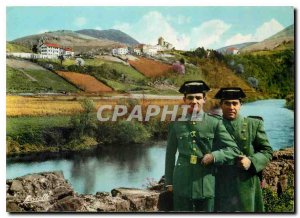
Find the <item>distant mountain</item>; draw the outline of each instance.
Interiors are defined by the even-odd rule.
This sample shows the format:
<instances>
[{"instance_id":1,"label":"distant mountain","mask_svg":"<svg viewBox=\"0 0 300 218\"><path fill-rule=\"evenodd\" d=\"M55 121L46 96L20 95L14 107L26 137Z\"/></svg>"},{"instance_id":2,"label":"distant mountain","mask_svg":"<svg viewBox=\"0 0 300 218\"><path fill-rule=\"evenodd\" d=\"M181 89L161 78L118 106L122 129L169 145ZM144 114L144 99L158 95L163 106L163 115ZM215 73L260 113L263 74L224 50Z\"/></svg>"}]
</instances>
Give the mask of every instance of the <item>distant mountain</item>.
<instances>
[{"instance_id":1,"label":"distant mountain","mask_svg":"<svg viewBox=\"0 0 300 218\"><path fill-rule=\"evenodd\" d=\"M247 43L236 44L224 47L217 49L217 51L224 54L228 48L235 47L233 48L241 49L243 48L254 44L258 42L245 42Z\"/></svg>"},{"instance_id":2,"label":"distant mountain","mask_svg":"<svg viewBox=\"0 0 300 218\"><path fill-rule=\"evenodd\" d=\"M31 49L33 45L37 45L38 43L42 41L50 43L55 43L65 47L70 47L76 52L96 52L103 49L109 49L122 44L117 42L106 39L101 39L82 34L68 30L57 30L59 31L48 32L41 34L32 35L16 39L12 41L12 43L27 47L27 48Z\"/></svg>"},{"instance_id":3,"label":"distant mountain","mask_svg":"<svg viewBox=\"0 0 300 218\"><path fill-rule=\"evenodd\" d=\"M85 29L76 31L75 32L86 35L96 38L101 39L106 39L117 42L126 44L131 45L139 44L139 42L127 34L119 30L112 29L106 30Z\"/></svg>"},{"instance_id":4,"label":"distant mountain","mask_svg":"<svg viewBox=\"0 0 300 218\"><path fill-rule=\"evenodd\" d=\"M249 46L247 46L241 49L241 52L248 52L266 50L274 50L290 48L294 48L294 24L287 27L281 31L266 39L261 42L259 42Z\"/></svg>"}]
</instances>

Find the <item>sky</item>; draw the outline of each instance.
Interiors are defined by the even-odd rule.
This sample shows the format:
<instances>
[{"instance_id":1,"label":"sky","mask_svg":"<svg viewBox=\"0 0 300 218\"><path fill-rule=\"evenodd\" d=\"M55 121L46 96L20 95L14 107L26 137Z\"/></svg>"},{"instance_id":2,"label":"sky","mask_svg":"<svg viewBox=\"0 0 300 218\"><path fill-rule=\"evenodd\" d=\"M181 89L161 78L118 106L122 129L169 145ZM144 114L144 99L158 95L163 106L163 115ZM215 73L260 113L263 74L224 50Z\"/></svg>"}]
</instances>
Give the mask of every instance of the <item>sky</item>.
<instances>
[{"instance_id":1,"label":"sky","mask_svg":"<svg viewBox=\"0 0 300 218\"><path fill-rule=\"evenodd\" d=\"M194 49L202 46L207 49L215 49L230 45L255 41L261 41L278 32L290 25L294 24L294 8L289 6L230 6L223 7L211 6L163 6L149 7L143 6L139 7L125 6L120 7L96 6L89 7L81 6L74 7L68 6L61 7L53 6L6 6L6 40L10 41L25 36L63 29L67 30L94 29L102 30L109 29L118 29L130 35L141 43L150 44L157 44L157 39L161 36L167 41L173 44L176 49L187 50Z\"/></svg>"}]
</instances>

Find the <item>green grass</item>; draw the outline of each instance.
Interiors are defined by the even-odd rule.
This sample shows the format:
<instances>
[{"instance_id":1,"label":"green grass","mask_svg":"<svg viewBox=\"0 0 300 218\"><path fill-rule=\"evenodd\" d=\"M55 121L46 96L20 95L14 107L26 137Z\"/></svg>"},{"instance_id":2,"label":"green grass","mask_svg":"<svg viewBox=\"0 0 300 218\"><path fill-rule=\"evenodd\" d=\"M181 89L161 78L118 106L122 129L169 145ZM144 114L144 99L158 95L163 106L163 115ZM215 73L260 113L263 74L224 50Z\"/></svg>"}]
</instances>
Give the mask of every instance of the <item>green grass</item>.
<instances>
[{"instance_id":1,"label":"green grass","mask_svg":"<svg viewBox=\"0 0 300 218\"><path fill-rule=\"evenodd\" d=\"M141 80L145 80L146 78L145 76L131 67L123 64L119 63L110 62L109 65L117 71L121 72L128 78L135 81Z\"/></svg>"},{"instance_id":2,"label":"green grass","mask_svg":"<svg viewBox=\"0 0 300 218\"><path fill-rule=\"evenodd\" d=\"M102 78L97 78L102 81L103 81L108 85L111 87L113 87L114 90L119 91L123 91L127 92L133 90L141 90L146 87L143 87L137 85L124 83L118 81L110 80Z\"/></svg>"},{"instance_id":3,"label":"green grass","mask_svg":"<svg viewBox=\"0 0 300 218\"><path fill-rule=\"evenodd\" d=\"M64 91L73 92L77 92L78 90L77 88L67 82L59 76L54 73L50 71L34 70L23 70L23 71L9 67L7 67L7 93L21 93L28 92L32 93L43 92L57 92ZM23 72L24 72L36 79L38 81L33 81L26 76Z\"/></svg>"},{"instance_id":4,"label":"green grass","mask_svg":"<svg viewBox=\"0 0 300 218\"><path fill-rule=\"evenodd\" d=\"M6 132L7 136L11 136L11 137L15 138L18 136L28 132L36 132L45 129L55 127L68 127L69 125L70 116L44 116L40 117L7 117L6 122Z\"/></svg>"},{"instance_id":5,"label":"green grass","mask_svg":"<svg viewBox=\"0 0 300 218\"><path fill-rule=\"evenodd\" d=\"M32 53L32 52L29 48L19 45L12 43L7 42L6 45L6 51L9 52L13 52L17 53L19 52Z\"/></svg>"}]
</instances>

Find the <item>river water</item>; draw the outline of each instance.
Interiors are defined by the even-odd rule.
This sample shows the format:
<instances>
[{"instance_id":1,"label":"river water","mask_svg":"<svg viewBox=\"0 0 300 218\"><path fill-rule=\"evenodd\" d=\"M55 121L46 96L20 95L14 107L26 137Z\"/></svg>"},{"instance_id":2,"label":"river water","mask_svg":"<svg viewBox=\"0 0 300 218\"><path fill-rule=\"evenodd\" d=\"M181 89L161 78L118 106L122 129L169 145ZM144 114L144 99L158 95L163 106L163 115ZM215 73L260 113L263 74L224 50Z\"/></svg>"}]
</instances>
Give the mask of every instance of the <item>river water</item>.
<instances>
[{"instance_id":1,"label":"river water","mask_svg":"<svg viewBox=\"0 0 300 218\"><path fill-rule=\"evenodd\" d=\"M79 193L94 194L98 191L110 191L114 188L121 187L146 188L153 180L158 181L164 173L165 150L166 144L165 140L160 142L150 143L146 145L139 145L120 147L106 151L105 154L101 153L86 156L82 155L72 155L71 157L40 162L12 163L8 163L6 174L7 179L13 178L31 173L62 170L66 179L68 179L75 191ZM246 104L242 106L241 114L245 116L252 115L263 116L265 128L271 144L274 150L294 145L294 112L284 108L285 100L262 100Z\"/></svg>"}]
</instances>

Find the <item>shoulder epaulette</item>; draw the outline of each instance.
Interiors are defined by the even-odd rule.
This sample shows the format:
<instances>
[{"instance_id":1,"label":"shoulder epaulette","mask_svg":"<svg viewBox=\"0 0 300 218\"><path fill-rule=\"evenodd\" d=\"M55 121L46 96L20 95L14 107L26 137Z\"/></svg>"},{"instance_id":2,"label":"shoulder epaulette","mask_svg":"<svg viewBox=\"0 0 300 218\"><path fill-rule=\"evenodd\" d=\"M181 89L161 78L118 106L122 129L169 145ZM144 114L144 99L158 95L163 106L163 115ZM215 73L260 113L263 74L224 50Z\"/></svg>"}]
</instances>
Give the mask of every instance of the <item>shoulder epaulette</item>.
<instances>
[{"instance_id":1,"label":"shoulder epaulette","mask_svg":"<svg viewBox=\"0 0 300 218\"><path fill-rule=\"evenodd\" d=\"M247 116L250 118L258 119L263 121L263 118L259 116Z\"/></svg>"},{"instance_id":2,"label":"shoulder epaulette","mask_svg":"<svg viewBox=\"0 0 300 218\"><path fill-rule=\"evenodd\" d=\"M214 117L218 119L223 119L221 115L217 114L207 113L207 115Z\"/></svg>"}]
</instances>

